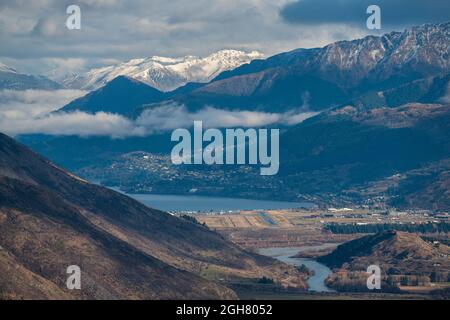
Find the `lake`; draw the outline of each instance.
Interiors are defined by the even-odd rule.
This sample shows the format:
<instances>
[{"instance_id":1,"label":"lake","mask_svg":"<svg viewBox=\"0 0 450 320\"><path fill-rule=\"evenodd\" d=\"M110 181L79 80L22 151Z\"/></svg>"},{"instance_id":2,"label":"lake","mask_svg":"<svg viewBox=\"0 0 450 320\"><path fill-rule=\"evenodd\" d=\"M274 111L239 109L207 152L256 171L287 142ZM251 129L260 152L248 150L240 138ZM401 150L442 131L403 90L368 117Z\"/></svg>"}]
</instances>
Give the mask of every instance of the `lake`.
<instances>
[{"instance_id":1,"label":"lake","mask_svg":"<svg viewBox=\"0 0 450 320\"><path fill-rule=\"evenodd\" d=\"M250 210L288 209L301 208L311 208L316 206L312 203L308 203L262 200L256 200L236 198L213 197L190 195L168 195L146 194L125 194L131 197L150 207L163 211L176 212L214 212L227 211ZM116 188L111 188L114 190L121 192Z\"/></svg>"},{"instance_id":2,"label":"lake","mask_svg":"<svg viewBox=\"0 0 450 320\"><path fill-rule=\"evenodd\" d=\"M332 273L331 269L315 260L307 258L293 258L297 253L312 250L319 250L337 246L334 244L323 244L318 246L293 247L277 248L269 248L259 249L259 254L272 257L285 263L296 266L300 266L303 264L309 269L314 271L314 275L310 277L307 281L310 291L323 292L335 292L326 286L324 282L327 277Z\"/></svg>"}]
</instances>

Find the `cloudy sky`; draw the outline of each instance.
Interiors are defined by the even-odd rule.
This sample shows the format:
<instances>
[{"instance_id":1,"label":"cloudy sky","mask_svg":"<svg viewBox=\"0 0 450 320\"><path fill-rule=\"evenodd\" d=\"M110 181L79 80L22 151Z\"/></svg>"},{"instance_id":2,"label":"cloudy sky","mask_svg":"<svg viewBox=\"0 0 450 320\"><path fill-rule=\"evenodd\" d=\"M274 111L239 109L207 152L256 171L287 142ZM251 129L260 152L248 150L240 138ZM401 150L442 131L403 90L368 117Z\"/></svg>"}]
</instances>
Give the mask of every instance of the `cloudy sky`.
<instances>
[{"instance_id":1,"label":"cloudy sky","mask_svg":"<svg viewBox=\"0 0 450 320\"><path fill-rule=\"evenodd\" d=\"M416 24L449 20L450 1L446 0L237 0L44 0L0 0L0 61L21 71L31 73L40 73L78 71L134 58L158 55L174 57L186 55L206 55L221 49L258 50L267 55L300 47L322 46L336 40L356 38L374 32L366 29L366 9L369 4L379 4L382 9L383 32L404 28ZM79 5L82 13L82 30L66 30L65 23L67 18L66 9L69 4Z\"/></svg>"}]
</instances>

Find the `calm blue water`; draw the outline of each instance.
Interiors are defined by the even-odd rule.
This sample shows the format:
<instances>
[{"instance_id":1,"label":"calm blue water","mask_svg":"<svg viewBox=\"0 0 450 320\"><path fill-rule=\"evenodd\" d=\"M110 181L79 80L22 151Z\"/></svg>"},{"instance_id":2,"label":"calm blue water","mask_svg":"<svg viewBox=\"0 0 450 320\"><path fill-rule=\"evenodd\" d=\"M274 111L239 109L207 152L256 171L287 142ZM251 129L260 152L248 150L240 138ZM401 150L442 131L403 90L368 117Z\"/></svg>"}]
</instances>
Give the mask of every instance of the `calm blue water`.
<instances>
[{"instance_id":1,"label":"calm blue water","mask_svg":"<svg viewBox=\"0 0 450 320\"><path fill-rule=\"evenodd\" d=\"M170 211L172 212L181 211L185 212L190 211L209 212L246 210L259 210L280 209L303 208L308 208L315 207L315 205L310 203L304 203L277 201L256 200L233 198L212 197L189 195L166 195L144 194L126 194L129 196L137 200L150 207L164 211ZM118 191L115 187L114 191Z\"/></svg>"}]
</instances>

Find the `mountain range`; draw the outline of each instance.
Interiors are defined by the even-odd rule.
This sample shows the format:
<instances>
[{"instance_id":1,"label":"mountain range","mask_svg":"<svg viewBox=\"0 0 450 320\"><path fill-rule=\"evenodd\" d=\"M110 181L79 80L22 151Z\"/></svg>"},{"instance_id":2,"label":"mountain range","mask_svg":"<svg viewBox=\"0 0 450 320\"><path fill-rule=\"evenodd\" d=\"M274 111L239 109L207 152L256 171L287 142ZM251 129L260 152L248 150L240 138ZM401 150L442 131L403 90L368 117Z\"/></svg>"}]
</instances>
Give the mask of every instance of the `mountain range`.
<instances>
[{"instance_id":1,"label":"mountain range","mask_svg":"<svg viewBox=\"0 0 450 320\"><path fill-rule=\"evenodd\" d=\"M384 107L378 108L362 109L352 106L346 106L326 112L289 129L280 137L281 149L280 158L285 159L280 172L290 189L299 193L314 194L336 194L347 195L350 199L363 201L381 196L408 207L401 199L438 179L439 172L444 173L448 170L446 159L450 159L450 136L449 123L450 105L413 103L393 108ZM450 205L448 201L436 201L443 189L436 189L432 198L421 203L414 200L416 207L449 209ZM414 183L416 190L410 186L406 188L417 176L412 170L422 168L421 175L423 185L419 186L418 181Z\"/></svg>"},{"instance_id":2,"label":"mountain range","mask_svg":"<svg viewBox=\"0 0 450 320\"><path fill-rule=\"evenodd\" d=\"M203 83L208 82L223 72L240 66L246 64L255 59L259 59L264 56L260 53L255 51L247 53L242 51L234 50L222 50L203 58L194 56L188 56L180 58L171 58L155 56L142 59L133 59L127 62L101 68L93 69L83 74L70 76L62 81L63 85L68 88L88 90L92 91L101 87L119 76L125 76L145 83L152 87L161 91L172 91L190 82L194 82Z\"/></svg>"},{"instance_id":3,"label":"mountain range","mask_svg":"<svg viewBox=\"0 0 450 320\"><path fill-rule=\"evenodd\" d=\"M170 165L170 146L156 143L170 140L170 134L113 142L106 138L92 138L87 140L78 138L57 138L38 145L40 150L68 166L75 166L78 173L87 178L115 186L119 185L127 191L140 193L151 192L166 194L186 194L194 188L197 194L265 199L270 198L309 201L324 205L347 206L357 204L378 207L417 208L435 210L450 210L448 171L450 167L450 132L449 127L450 105L413 103L394 108L383 107L370 109L346 106L324 112L297 125L282 130L280 137L280 171L275 177L261 177L255 167L211 166L195 167ZM141 160L146 153L168 154L163 164L167 169L163 174L156 170L159 164ZM65 157L58 151L66 142L78 147L65 153ZM29 144L38 146L28 139Z\"/></svg>"},{"instance_id":4,"label":"mountain range","mask_svg":"<svg viewBox=\"0 0 450 320\"><path fill-rule=\"evenodd\" d=\"M271 259L248 252L229 242L216 233L197 223L170 215L147 207L123 195L102 187L91 184L59 168L46 159L36 154L7 136L0 134L0 298L5 299L221 299L237 298L235 293L223 285L223 280L260 278L266 276L285 286L307 287L303 275L294 268ZM65 285L67 277L66 270L69 265L78 265L82 271L82 290L68 290Z\"/></svg>"},{"instance_id":5,"label":"mountain range","mask_svg":"<svg viewBox=\"0 0 450 320\"><path fill-rule=\"evenodd\" d=\"M0 63L0 89L19 90L36 89L49 90L53 90L61 88L60 84L47 78L43 76L38 76L26 74L21 73L12 68Z\"/></svg>"},{"instance_id":6,"label":"mountain range","mask_svg":"<svg viewBox=\"0 0 450 320\"><path fill-rule=\"evenodd\" d=\"M262 60L256 60L220 74L208 83L190 83L171 92L162 92L128 77L120 77L62 108L62 111L80 110L92 113L99 111L118 113L134 119L147 108L154 108L169 102L185 106L191 113L208 105L221 109L245 111L264 111L269 113L316 111L320 114L294 126L282 126L280 174L269 181L263 180L256 176L227 173L221 184L212 186L205 175L205 195L216 187L216 192L225 192L229 195L253 197L274 197L292 200L307 198L326 202L340 200L356 203L364 203L380 197L385 199L390 205L445 210L450 209L450 204L442 194L448 184L449 135L448 116L448 99L450 91L450 22L417 26L402 32L394 32L381 36L368 36L362 39L336 42L322 48L299 49ZM121 160L121 155L135 151L167 154L170 150L169 136L165 134L117 141L103 138L53 137L32 136L21 137L22 141L68 168L85 172L84 168L98 168L91 178L100 177L113 182L115 176L123 176L122 183L127 183L123 174L107 170L111 164ZM165 192L183 193L195 188L202 192L202 181L174 180L161 182ZM139 185L155 191L159 187L148 182L140 180ZM65 146L70 142L75 153L84 155L82 160L73 152L69 155ZM244 184L250 186L244 190L235 186ZM133 185L126 185L127 190L133 190ZM105 177L104 172L110 172L111 176ZM137 171L130 176L141 174Z\"/></svg>"},{"instance_id":7,"label":"mountain range","mask_svg":"<svg viewBox=\"0 0 450 320\"><path fill-rule=\"evenodd\" d=\"M362 39L336 42L322 48L300 49L276 55L265 60L257 59L232 70L224 71L208 83L191 83L147 101L153 108L156 101L173 101L195 111L206 106L214 106L221 109L254 110L270 112L283 112L291 110L320 111L348 103L381 106L397 106L411 102L434 103L439 102L448 92L449 84L450 56L450 22L436 25L423 25L401 32L393 32L380 37L368 36ZM89 97L75 102L81 105L79 110L90 111L85 105L92 105L93 110L118 111L108 106L110 96L100 94L101 102L89 101ZM122 114L134 113L128 109L144 110L132 104L123 106ZM73 103L68 109L73 110ZM125 97L126 91L122 90Z\"/></svg>"},{"instance_id":8,"label":"mountain range","mask_svg":"<svg viewBox=\"0 0 450 320\"><path fill-rule=\"evenodd\" d=\"M448 73L450 69L450 23L417 26L403 32L393 32L380 37L370 36L357 40L336 42L322 48L300 49L274 56L266 60L258 60L218 76L215 80L193 91L181 101L195 108L207 104L230 108L244 108L265 110L276 112L304 106L314 110L321 110L342 104L361 95L395 88L417 80Z\"/></svg>"},{"instance_id":9,"label":"mountain range","mask_svg":"<svg viewBox=\"0 0 450 320\"><path fill-rule=\"evenodd\" d=\"M69 112L77 110L89 113L95 113L101 111L124 115L131 118L135 115L135 111L143 105L164 100L166 96L166 94L137 80L124 76L118 76L101 88L91 92L86 95L71 102L59 110Z\"/></svg>"}]
</instances>

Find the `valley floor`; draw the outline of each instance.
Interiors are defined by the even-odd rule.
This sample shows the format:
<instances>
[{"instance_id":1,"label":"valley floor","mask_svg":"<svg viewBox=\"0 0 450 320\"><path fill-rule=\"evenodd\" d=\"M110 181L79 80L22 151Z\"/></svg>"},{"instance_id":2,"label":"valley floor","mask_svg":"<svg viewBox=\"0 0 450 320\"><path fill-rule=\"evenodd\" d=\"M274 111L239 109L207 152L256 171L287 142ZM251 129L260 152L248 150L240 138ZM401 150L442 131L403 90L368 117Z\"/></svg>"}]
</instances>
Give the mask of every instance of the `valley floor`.
<instances>
[{"instance_id":1,"label":"valley floor","mask_svg":"<svg viewBox=\"0 0 450 320\"><path fill-rule=\"evenodd\" d=\"M444 215L434 216L426 212L389 212L373 211L365 209L322 210L318 209L294 209L290 210L251 210L229 213L219 213L195 214L195 218L201 223L205 224L211 229L220 233L232 241L250 250L261 253L263 248L290 248L294 249L305 248L296 254L295 258L313 259L331 253L338 245L368 235L364 233L333 233L324 226L333 224L360 227L360 228L375 225L385 225L410 226L418 228L438 223L446 223L448 218ZM431 283L424 286L401 286L399 293L343 292L303 292L290 288L282 288L269 284L230 283L226 285L235 291L241 299L291 299L295 300L312 299L430 299L443 298L436 294L436 290L450 288L449 283ZM419 235L431 243L435 242L449 243L449 233L428 233Z\"/></svg>"},{"instance_id":2,"label":"valley floor","mask_svg":"<svg viewBox=\"0 0 450 320\"><path fill-rule=\"evenodd\" d=\"M296 247L318 245L325 243L341 243L363 236L361 233L342 234L332 233L324 229L324 225L339 224L362 226L373 224L424 225L448 220L448 216L433 216L426 213L421 213L374 211L366 209L353 209L345 208L328 210L316 209L265 210L252 210L236 212L229 214L212 213L206 214L195 214L196 219L200 222L204 223L211 229L218 231L236 243L250 249L274 247Z\"/></svg>"}]
</instances>

